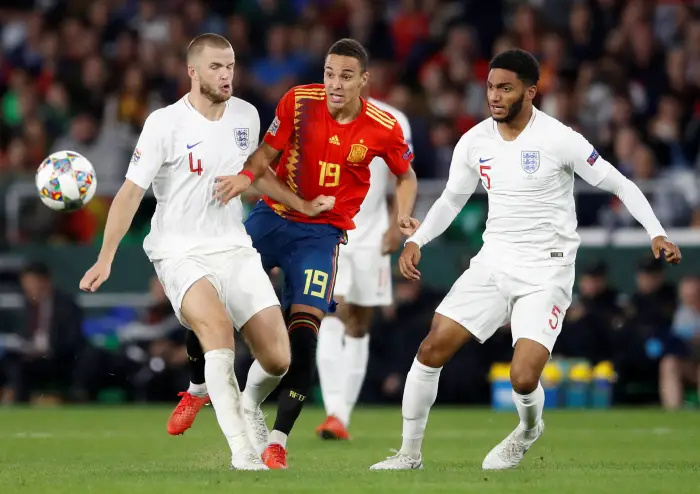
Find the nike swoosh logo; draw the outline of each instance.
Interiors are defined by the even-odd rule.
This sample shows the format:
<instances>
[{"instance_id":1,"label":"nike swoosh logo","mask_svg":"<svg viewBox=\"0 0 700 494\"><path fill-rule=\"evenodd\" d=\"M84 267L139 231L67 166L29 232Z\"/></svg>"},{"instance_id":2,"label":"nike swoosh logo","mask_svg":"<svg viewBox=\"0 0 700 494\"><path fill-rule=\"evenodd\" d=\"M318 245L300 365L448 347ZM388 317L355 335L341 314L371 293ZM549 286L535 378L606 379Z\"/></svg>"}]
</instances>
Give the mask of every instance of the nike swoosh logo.
<instances>
[{"instance_id":1,"label":"nike swoosh logo","mask_svg":"<svg viewBox=\"0 0 700 494\"><path fill-rule=\"evenodd\" d=\"M188 144L187 147L188 151L189 150L195 147L201 143L202 142L204 141L200 141L196 143L191 145Z\"/></svg>"},{"instance_id":2,"label":"nike swoosh logo","mask_svg":"<svg viewBox=\"0 0 700 494\"><path fill-rule=\"evenodd\" d=\"M493 158L484 159L480 158L479 161L479 163L484 163L492 160Z\"/></svg>"}]
</instances>

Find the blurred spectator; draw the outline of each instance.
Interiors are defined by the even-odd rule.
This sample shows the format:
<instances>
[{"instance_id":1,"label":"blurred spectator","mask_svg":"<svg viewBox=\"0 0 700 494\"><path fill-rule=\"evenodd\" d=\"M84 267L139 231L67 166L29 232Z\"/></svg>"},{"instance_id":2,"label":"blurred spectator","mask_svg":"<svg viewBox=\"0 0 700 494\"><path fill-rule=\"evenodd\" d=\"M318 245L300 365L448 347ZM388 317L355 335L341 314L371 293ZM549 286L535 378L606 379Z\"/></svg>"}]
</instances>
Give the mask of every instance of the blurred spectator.
<instances>
[{"instance_id":1,"label":"blurred spectator","mask_svg":"<svg viewBox=\"0 0 700 494\"><path fill-rule=\"evenodd\" d=\"M48 267L41 263L31 263L22 270L20 280L24 298L24 307L23 312L25 324L19 335L23 342L21 349L6 354L0 361L11 387L15 403L27 403L34 393L42 391L68 397L73 381L76 363L82 353L85 343L81 330L82 313L72 297L54 288Z\"/></svg>"},{"instance_id":2,"label":"blurred spectator","mask_svg":"<svg viewBox=\"0 0 700 494\"><path fill-rule=\"evenodd\" d=\"M114 320L108 317L92 322L98 326L107 325L103 330L108 333L114 333L119 342L119 347L113 349L91 346L80 361L76 379L76 386L82 399L95 400L101 391L110 387L122 389L129 400L148 401L168 401L176 398L177 394L188 381L187 366L188 361L185 344L185 330L178 321L158 279L154 275L151 279L149 294L153 303L131 322L121 324L116 327L110 327Z\"/></svg>"},{"instance_id":3,"label":"blurred spectator","mask_svg":"<svg viewBox=\"0 0 700 494\"><path fill-rule=\"evenodd\" d=\"M679 286L680 305L675 314L665 356L661 359L659 372L660 374L659 387L661 402L665 409L677 409L682 406L684 388L686 384L696 384L700 392L700 278L692 276L683 279Z\"/></svg>"}]
</instances>

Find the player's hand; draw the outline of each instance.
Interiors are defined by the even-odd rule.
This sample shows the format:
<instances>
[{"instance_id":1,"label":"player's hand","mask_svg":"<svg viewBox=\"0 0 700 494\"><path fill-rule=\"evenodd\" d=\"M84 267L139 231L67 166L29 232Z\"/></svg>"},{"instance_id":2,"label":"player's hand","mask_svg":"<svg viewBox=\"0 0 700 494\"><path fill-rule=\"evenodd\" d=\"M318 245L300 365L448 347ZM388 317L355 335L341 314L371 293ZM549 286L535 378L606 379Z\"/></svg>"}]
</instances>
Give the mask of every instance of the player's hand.
<instances>
[{"instance_id":1,"label":"player's hand","mask_svg":"<svg viewBox=\"0 0 700 494\"><path fill-rule=\"evenodd\" d=\"M81 290L88 292L96 292L102 284L109 278L111 271L111 264L108 262L98 260L85 274L81 280L79 286Z\"/></svg>"},{"instance_id":2,"label":"player's hand","mask_svg":"<svg viewBox=\"0 0 700 494\"><path fill-rule=\"evenodd\" d=\"M396 227L392 226L384 233L382 241L381 250L382 255L390 254L396 251L400 248L402 241L402 237L400 229Z\"/></svg>"},{"instance_id":3,"label":"player's hand","mask_svg":"<svg viewBox=\"0 0 700 494\"><path fill-rule=\"evenodd\" d=\"M314 217L318 215L323 212L330 210L334 207L336 198L331 196L324 196L322 195L317 197L311 201L304 201L303 209L301 212L307 216Z\"/></svg>"},{"instance_id":4,"label":"player's hand","mask_svg":"<svg viewBox=\"0 0 700 494\"><path fill-rule=\"evenodd\" d=\"M666 262L673 264L680 264L682 256L679 247L664 236L657 236L652 241L652 250L656 259L659 259L663 255Z\"/></svg>"},{"instance_id":5,"label":"player's hand","mask_svg":"<svg viewBox=\"0 0 700 494\"><path fill-rule=\"evenodd\" d=\"M421 275L417 268L418 263L420 262L421 254L418 244L409 241L406 245L399 258L399 267L402 274L406 279L413 280L419 280Z\"/></svg>"},{"instance_id":6,"label":"player's hand","mask_svg":"<svg viewBox=\"0 0 700 494\"><path fill-rule=\"evenodd\" d=\"M420 225L420 221L416 219L409 216L403 216L398 218L398 223L401 233L407 237L413 235Z\"/></svg>"},{"instance_id":7,"label":"player's hand","mask_svg":"<svg viewBox=\"0 0 700 494\"><path fill-rule=\"evenodd\" d=\"M223 204L227 204L232 199L241 194L249 188L252 182L248 176L244 175L234 175L230 176L220 176L215 178L215 190L214 194L215 198Z\"/></svg>"}]
</instances>

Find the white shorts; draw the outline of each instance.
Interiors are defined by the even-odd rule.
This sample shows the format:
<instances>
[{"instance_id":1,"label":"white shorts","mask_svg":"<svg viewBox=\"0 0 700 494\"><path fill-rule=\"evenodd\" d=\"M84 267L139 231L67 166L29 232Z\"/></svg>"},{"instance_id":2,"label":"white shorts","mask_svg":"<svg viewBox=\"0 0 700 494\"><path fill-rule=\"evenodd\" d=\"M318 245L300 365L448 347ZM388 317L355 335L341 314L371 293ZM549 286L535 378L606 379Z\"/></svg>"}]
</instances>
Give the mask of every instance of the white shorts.
<instances>
[{"instance_id":1,"label":"white shorts","mask_svg":"<svg viewBox=\"0 0 700 494\"><path fill-rule=\"evenodd\" d=\"M239 330L251 317L265 308L281 305L268 276L263 269L259 253L251 247L239 247L232 250L215 254L197 255L187 255L155 261L154 266L158 277L170 302L181 324L191 329L180 313L182 301L189 288L198 280L202 278L208 279L217 291L235 328Z\"/></svg>"},{"instance_id":2,"label":"white shorts","mask_svg":"<svg viewBox=\"0 0 700 494\"><path fill-rule=\"evenodd\" d=\"M379 248L361 248L349 250L345 246L341 246L339 255L338 266L334 291L334 296L343 297L346 303L366 307L389 306L392 302L392 288L390 264L391 260L390 256L381 254Z\"/></svg>"},{"instance_id":3,"label":"white shorts","mask_svg":"<svg viewBox=\"0 0 700 494\"><path fill-rule=\"evenodd\" d=\"M558 337L565 314L571 302L575 273L574 265L544 267L503 267L472 260L470 267L455 283L448 294L435 311L457 322L464 327L481 343L489 339L498 328L510 322L514 346L519 338L531 339L543 345L551 352Z\"/></svg>"}]
</instances>

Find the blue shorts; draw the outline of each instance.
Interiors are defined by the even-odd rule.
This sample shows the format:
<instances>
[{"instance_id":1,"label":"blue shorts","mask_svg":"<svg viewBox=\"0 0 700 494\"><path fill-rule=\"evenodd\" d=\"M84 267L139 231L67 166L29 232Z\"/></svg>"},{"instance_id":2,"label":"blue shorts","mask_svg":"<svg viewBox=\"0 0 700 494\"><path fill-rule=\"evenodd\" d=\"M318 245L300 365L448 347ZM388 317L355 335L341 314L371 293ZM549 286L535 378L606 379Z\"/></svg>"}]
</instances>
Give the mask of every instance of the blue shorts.
<instances>
[{"instance_id":1,"label":"blue shorts","mask_svg":"<svg viewBox=\"0 0 700 494\"><path fill-rule=\"evenodd\" d=\"M260 253L264 269L268 272L278 266L284 273L284 285L281 301L284 311L294 304L310 305L325 312L334 312L336 304L333 297L340 245L347 242L346 232L332 225L295 222L280 217L262 200L255 205L245 223L246 230L252 239L254 248Z\"/></svg>"}]
</instances>

